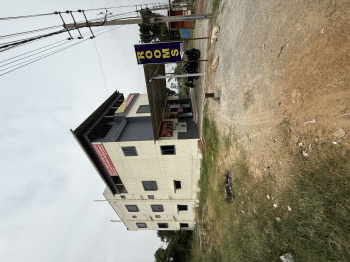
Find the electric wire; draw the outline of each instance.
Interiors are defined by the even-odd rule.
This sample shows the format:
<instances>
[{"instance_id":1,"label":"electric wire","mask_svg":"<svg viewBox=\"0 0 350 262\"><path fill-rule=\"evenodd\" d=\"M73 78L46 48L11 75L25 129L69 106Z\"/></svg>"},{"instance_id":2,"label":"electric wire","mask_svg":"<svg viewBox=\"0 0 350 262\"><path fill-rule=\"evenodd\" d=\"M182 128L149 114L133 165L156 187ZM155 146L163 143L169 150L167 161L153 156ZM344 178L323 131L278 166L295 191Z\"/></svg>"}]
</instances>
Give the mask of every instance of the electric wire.
<instances>
[{"instance_id":1,"label":"electric wire","mask_svg":"<svg viewBox=\"0 0 350 262\"><path fill-rule=\"evenodd\" d=\"M66 42L67 40L68 39L63 39L63 40L47 45L43 47L38 48L31 51L29 51L27 52L13 57L0 61L0 64L13 59L23 56L28 54L39 50L47 47L50 46L63 42Z\"/></svg>"},{"instance_id":2,"label":"electric wire","mask_svg":"<svg viewBox=\"0 0 350 262\"><path fill-rule=\"evenodd\" d=\"M43 28L29 31L22 32L6 35L0 36L0 38L6 38L15 37L21 35L28 34L36 32L43 31L56 28L62 27L62 25L58 25L60 26L55 26Z\"/></svg>"},{"instance_id":3,"label":"electric wire","mask_svg":"<svg viewBox=\"0 0 350 262\"><path fill-rule=\"evenodd\" d=\"M33 37L10 42L6 43L5 44L0 46L0 52L3 52L9 49L14 48L23 43L27 43L30 42L44 38L45 38L66 32L66 30L64 29L57 31L46 34Z\"/></svg>"},{"instance_id":4,"label":"electric wire","mask_svg":"<svg viewBox=\"0 0 350 262\"><path fill-rule=\"evenodd\" d=\"M68 31L66 28L58 31L49 33L44 35L41 35L23 39L7 42L0 45L0 52L3 52L8 50L19 46L25 43L31 42L37 40L41 38L44 38L58 34ZM123 17L125 18L114 19L112 20L117 21L125 19L129 19L138 18L136 17ZM132 12L128 12L112 16L113 17L118 17L131 13L135 12L134 11ZM98 19L93 19L88 22L91 22L101 20L101 18L96 18ZM111 18L108 17L108 20L107 20L107 16L103 22L110 21ZM73 30L78 29L77 27L73 28L69 31ZM52 28L56 28L61 26L54 26L56 27L50 27ZM19 34L28 33L26 32L21 32L23 33L19 33ZM84 22L77 22L81 24ZM39 29L38 31L42 30L43 29Z\"/></svg>"},{"instance_id":5,"label":"electric wire","mask_svg":"<svg viewBox=\"0 0 350 262\"><path fill-rule=\"evenodd\" d=\"M29 15L20 16L10 17L6 17L0 18L0 20L7 20L16 19L29 18L33 17L46 16L56 14L54 13L45 13L45 14Z\"/></svg>"},{"instance_id":6,"label":"electric wire","mask_svg":"<svg viewBox=\"0 0 350 262\"><path fill-rule=\"evenodd\" d=\"M27 63L21 66L15 68L9 71L2 74L0 74L0 77L16 70L40 60L57 53L62 51L66 49L81 43L91 39L85 39L71 45L60 49L52 52L48 54L42 56L28 61L26 61ZM115 27L100 33L101 34L96 34L96 36L100 35L105 33L116 29L120 27L120 26L116 27Z\"/></svg>"},{"instance_id":7,"label":"electric wire","mask_svg":"<svg viewBox=\"0 0 350 262\"><path fill-rule=\"evenodd\" d=\"M34 58L33 58L23 62L17 64L6 68L5 69L1 69L0 71L5 71L11 68L15 67L19 65L24 64L28 62L32 61L38 58L38 57ZM53 48L49 48L45 50L43 50L41 51L29 56L28 57L38 54L42 53L48 50ZM70 42L64 42L66 43L62 43L54 47L58 47L61 46L65 44L67 44ZM14 61L6 64L6 65L8 64L10 64L16 62L23 59L18 59ZM105 27L102 29L101 29L97 31L101 31L106 28ZM88 33L83 34L86 35L90 33ZM5 66L5 65L1 65L3 66L0 66L1 67ZM84 39L87 40L89 39ZM46 54L42 55L43 56ZM55 52L54 50L53 52Z\"/></svg>"},{"instance_id":8,"label":"electric wire","mask_svg":"<svg viewBox=\"0 0 350 262\"><path fill-rule=\"evenodd\" d=\"M28 34L38 32L62 27L62 25L58 25L56 26L47 27L43 28L34 30L27 31L11 34L0 36L0 38L5 38L16 37L16 36ZM122 17L128 14L136 12L134 11L130 12L127 12L110 16L107 16L107 20L108 22L110 18L118 17ZM103 19L101 18L94 18L96 19L92 19L88 22L93 22ZM76 23L79 24L86 22L84 21L80 21Z\"/></svg>"},{"instance_id":9,"label":"electric wire","mask_svg":"<svg viewBox=\"0 0 350 262\"><path fill-rule=\"evenodd\" d=\"M31 57L35 55L39 54L54 48L58 47L62 45L68 44L67 39L65 39L55 43L44 46L44 47L38 48L32 51L19 55L15 57L0 61L0 67L3 67L10 64L15 63L26 58ZM23 56L36 51L40 50L42 49L44 49L44 50L35 53L21 58L20 58L17 57ZM14 59L17 58L16 60L7 63L5 64L1 64L3 63L10 60ZM97 30L94 32L99 32L105 29L107 27L103 27L103 28ZM90 35L90 32L86 32L88 33L84 33L83 36ZM50 47L51 48L47 48L48 47ZM4 71L2 70L0 70L0 71ZM53 46L51 47L49 46ZM65 43L62 43L63 42Z\"/></svg>"},{"instance_id":10,"label":"electric wire","mask_svg":"<svg viewBox=\"0 0 350 262\"><path fill-rule=\"evenodd\" d=\"M100 66L102 74L104 80L105 86L108 96L109 98L109 93L107 83L105 77L104 72L101 61L99 53L97 47L95 39L93 39L94 41L95 48L97 53Z\"/></svg>"},{"instance_id":11,"label":"electric wire","mask_svg":"<svg viewBox=\"0 0 350 262\"><path fill-rule=\"evenodd\" d=\"M11 17L0 17L0 21L3 20L8 20L17 19L28 18L44 16L55 15L59 14L57 13L59 12L55 12L51 13L48 13L32 15L15 16ZM84 11L93 11L102 10L115 9L129 7L133 7L138 6L140 5L125 5L127 6L110 7L100 8L88 9L84 9ZM71 11L74 12L79 12L82 10L78 10L76 11ZM154 6L157 3L153 3ZM60 13L64 13L66 12L62 12Z\"/></svg>"}]
</instances>

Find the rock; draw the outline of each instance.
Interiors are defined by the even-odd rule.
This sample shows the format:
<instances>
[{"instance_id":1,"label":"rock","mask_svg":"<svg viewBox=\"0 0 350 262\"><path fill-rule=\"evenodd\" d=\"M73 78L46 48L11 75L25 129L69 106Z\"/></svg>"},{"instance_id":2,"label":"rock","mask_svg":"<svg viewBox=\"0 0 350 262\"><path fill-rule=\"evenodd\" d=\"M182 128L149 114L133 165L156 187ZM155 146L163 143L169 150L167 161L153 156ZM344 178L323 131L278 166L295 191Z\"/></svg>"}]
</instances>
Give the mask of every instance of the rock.
<instances>
[{"instance_id":1,"label":"rock","mask_svg":"<svg viewBox=\"0 0 350 262\"><path fill-rule=\"evenodd\" d=\"M301 105L302 104L301 99L301 93L298 89L294 89L291 96L291 101L293 104L297 104Z\"/></svg>"},{"instance_id":2,"label":"rock","mask_svg":"<svg viewBox=\"0 0 350 262\"><path fill-rule=\"evenodd\" d=\"M219 62L219 57L220 56L216 57L212 63L211 68L215 70L218 66Z\"/></svg>"},{"instance_id":3,"label":"rock","mask_svg":"<svg viewBox=\"0 0 350 262\"><path fill-rule=\"evenodd\" d=\"M217 42L220 30L221 29L217 26L215 26L212 31L211 43Z\"/></svg>"},{"instance_id":4,"label":"rock","mask_svg":"<svg viewBox=\"0 0 350 262\"><path fill-rule=\"evenodd\" d=\"M338 138L341 138L345 136L345 132L341 127L337 127L336 131L335 131L332 135Z\"/></svg>"},{"instance_id":5,"label":"rock","mask_svg":"<svg viewBox=\"0 0 350 262\"><path fill-rule=\"evenodd\" d=\"M310 156L309 155L306 151L305 149L303 152L303 155L306 157Z\"/></svg>"},{"instance_id":6,"label":"rock","mask_svg":"<svg viewBox=\"0 0 350 262\"><path fill-rule=\"evenodd\" d=\"M287 253L281 256L280 255L280 259L283 261L281 262L294 262L294 260L291 254L289 253Z\"/></svg>"},{"instance_id":7,"label":"rock","mask_svg":"<svg viewBox=\"0 0 350 262\"><path fill-rule=\"evenodd\" d=\"M281 221L280 217L276 217L275 219L277 222L281 222L282 220Z\"/></svg>"}]
</instances>

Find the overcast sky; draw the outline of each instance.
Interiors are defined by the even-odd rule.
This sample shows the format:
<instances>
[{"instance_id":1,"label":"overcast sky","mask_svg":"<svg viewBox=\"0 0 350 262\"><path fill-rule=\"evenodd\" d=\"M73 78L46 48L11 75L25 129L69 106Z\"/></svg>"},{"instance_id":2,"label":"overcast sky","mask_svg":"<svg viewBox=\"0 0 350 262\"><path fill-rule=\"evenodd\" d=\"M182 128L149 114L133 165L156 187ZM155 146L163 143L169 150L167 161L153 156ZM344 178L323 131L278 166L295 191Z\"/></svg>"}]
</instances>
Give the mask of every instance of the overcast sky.
<instances>
[{"instance_id":1,"label":"overcast sky","mask_svg":"<svg viewBox=\"0 0 350 262\"><path fill-rule=\"evenodd\" d=\"M128 232L123 223L111 223L109 219L119 219L107 202L93 202L103 197L104 184L77 143L69 132L69 128L76 129L115 89L126 94L133 92L146 93L142 66L137 65L133 45L139 42L138 27L130 25L119 28L32 64L0 77L0 136L1 140L0 161L1 166L0 183L0 261L154 261L153 254L162 244L154 231ZM117 0L113 1L81 0L0 0L0 17L4 17L72 10L155 2L151 0ZM0 21L0 35L26 31L53 25L62 25L59 16L45 17L5 21ZM11 51L0 53L0 61L42 46L67 38L69 34L63 34L54 38L16 48ZM105 85L94 42L95 42L99 53L107 85ZM134 6L132 9L121 9L113 10L114 14L134 10ZM97 15L97 11L88 13L92 17ZM157 0L156 2L168 2L165 0Z\"/></svg>"}]
</instances>

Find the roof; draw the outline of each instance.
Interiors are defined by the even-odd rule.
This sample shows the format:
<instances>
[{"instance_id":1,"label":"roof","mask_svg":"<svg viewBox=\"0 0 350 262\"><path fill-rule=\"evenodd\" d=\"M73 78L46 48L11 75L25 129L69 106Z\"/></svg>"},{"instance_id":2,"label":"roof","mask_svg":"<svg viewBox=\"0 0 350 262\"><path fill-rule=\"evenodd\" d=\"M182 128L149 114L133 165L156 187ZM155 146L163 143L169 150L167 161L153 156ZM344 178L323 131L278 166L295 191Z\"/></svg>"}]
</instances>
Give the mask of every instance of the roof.
<instances>
[{"instance_id":1,"label":"roof","mask_svg":"<svg viewBox=\"0 0 350 262\"><path fill-rule=\"evenodd\" d=\"M166 79L159 79L150 81L153 75L157 74L158 75L165 75L165 64L149 64L144 66L144 71L148 97L150 108L152 122L153 134L155 140L159 139L159 134L160 124L162 120L162 114L164 110L165 106L165 101L167 96L166 91Z\"/></svg>"},{"instance_id":2,"label":"roof","mask_svg":"<svg viewBox=\"0 0 350 262\"><path fill-rule=\"evenodd\" d=\"M75 138L86 154L91 162L106 185L114 194L118 193L118 190L104 166L101 160L93 148L91 143L87 135L88 135L89 131L94 127L105 114L109 109L113 103L114 103L118 100L124 100L123 94L116 91L101 105L80 125L75 130L71 130Z\"/></svg>"}]
</instances>

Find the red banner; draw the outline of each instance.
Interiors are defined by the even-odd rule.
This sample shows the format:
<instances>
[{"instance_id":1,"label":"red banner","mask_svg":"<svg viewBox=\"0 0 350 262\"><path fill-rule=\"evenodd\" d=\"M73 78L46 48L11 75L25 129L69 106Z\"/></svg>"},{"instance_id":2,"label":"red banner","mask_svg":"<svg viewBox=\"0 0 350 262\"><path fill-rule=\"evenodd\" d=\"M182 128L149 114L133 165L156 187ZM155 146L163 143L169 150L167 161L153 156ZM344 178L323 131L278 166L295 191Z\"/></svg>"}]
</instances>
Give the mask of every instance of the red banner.
<instances>
[{"instance_id":1,"label":"red banner","mask_svg":"<svg viewBox=\"0 0 350 262\"><path fill-rule=\"evenodd\" d=\"M108 173L112 176L117 176L118 174L106 151L103 145L101 144L93 144L93 146L100 159L105 167Z\"/></svg>"},{"instance_id":2,"label":"red banner","mask_svg":"<svg viewBox=\"0 0 350 262\"><path fill-rule=\"evenodd\" d=\"M174 128L173 121L162 121L160 127L159 133L159 137L171 137L173 136L173 132Z\"/></svg>"}]
</instances>

